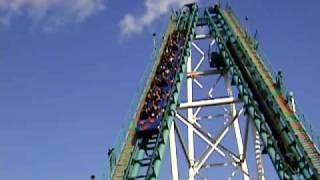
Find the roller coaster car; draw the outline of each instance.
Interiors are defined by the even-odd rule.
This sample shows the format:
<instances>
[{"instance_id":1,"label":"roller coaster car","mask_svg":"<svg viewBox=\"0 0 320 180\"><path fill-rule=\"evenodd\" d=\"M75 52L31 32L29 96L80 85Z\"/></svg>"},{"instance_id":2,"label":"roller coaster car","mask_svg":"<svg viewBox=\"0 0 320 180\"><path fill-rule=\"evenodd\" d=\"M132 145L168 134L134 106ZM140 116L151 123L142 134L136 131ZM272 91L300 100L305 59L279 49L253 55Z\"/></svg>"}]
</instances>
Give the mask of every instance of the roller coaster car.
<instances>
[{"instance_id":1,"label":"roller coaster car","mask_svg":"<svg viewBox=\"0 0 320 180\"><path fill-rule=\"evenodd\" d=\"M137 130L138 136L143 136L155 134L159 132L160 127L161 123L160 118L154 118L152 119L139 119L137 125Z\"/></svg>"},{"instance_id":2,"label":"roller coaster car","mask_svg":"<svg viewBox=\"0 0 320 180\"><path fill-rule=\"evenodd\" d=\"M138 120L137 127L138 136L143 136L155 134L159 132L160 127L161 123L161 119L165 108L167 103L166 104L167 98L163 98L158 102L160 107L163 111L158 114L157 118L150 118L147 116L141 116L140 114L140 119Z\"/></svg>"},{"instance_id":3,"label":"roller coaster car","mask_svg":"<svg viewBox=\"0 0 320 180\"><path fill-rule=\"evenodd\" d=\"M211 54L210 63L210 67L212 68L216 67L217 68L222 68L226 66L225 62L223 60L222 54L217 52L212 52Z\"/></svg>"}]
</instances>

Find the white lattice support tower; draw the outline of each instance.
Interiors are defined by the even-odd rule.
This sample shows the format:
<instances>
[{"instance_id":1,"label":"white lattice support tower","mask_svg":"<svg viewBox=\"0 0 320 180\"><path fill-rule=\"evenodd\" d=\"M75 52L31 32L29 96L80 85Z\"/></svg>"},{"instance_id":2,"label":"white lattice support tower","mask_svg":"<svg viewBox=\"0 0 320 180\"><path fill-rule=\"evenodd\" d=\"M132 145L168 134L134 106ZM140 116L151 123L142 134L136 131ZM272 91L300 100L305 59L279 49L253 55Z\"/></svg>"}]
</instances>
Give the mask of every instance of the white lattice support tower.
<instances>
[{"instance_id":1,"label":"white lattice support tower","mask_svg":"<svg viewBox=\"0 0 320 180\"><path fill-rule=\"evenodd\" d=\"M236 106L239 102L241 106L241 101L234 95L230 81L226 69L206 69L202 70L202 64L207 63L208 58L203 50L194 42L192 44L194 52L190 53L187 64L186 96L186 101L182 102L181 98L176 115L175 122L170 131L170 142L171 168L172 176L174 180L178 179L182 172L187 172L187 180L194 180L196 176L206 179L201 174L202 169L219 167L220 168L228 166L234 168L227 179L231 179L241 172L243 179L248 180L255 177L249 173L246 157L248 140L249 120L246 125L244 139L239 123L241 114L245 113L245 108ZM199 100L195 100L194 97L197 93L197 89L209 88L197 78L201 76L206 77L215 77L220 76L217 80L217 84L221 79L226 82L224 86L227 97L219 97L213 98L214 87L210 88L206 98ZM212 114L207 116L200 116L202 108L216 108L227 107L228 107L224 115L224 125L218 132L216 127L205 127L201 125L201 121L198 122L199 119L208 119L220 116L216 114ZM225 147L222 143L227 134L231 132L232 128L235 136L232 140L236 144L237 154ZM257 167L259 171L259 179L264 178L263 173L263 168L260 149L255 151ZM196 136L206 143L206 149L198 158L196 152L203 152L198 148ZM223 163L216 162L212 164L208 163L211 157L216 155L225 159L227 162ZM181 169L179 174L178 170L177 162L181 162L185 159L188 165L188 170ZM205 35L197 35L195 40L207 40L212 37ZM178 146L181 146L180 151L182 149L184 157L183 159L177 156ZM196 62L193 56L197 52L201 55L200 60ZM182 133L180 127L182 123L187 129L187 133ZM258 141L255 131L254 138L256 145ZM213 39L208 45L213 46L215 42ZM186 115L179 112L186 109ZM210 133L209 130L216 130L215 134ZM179 143L174 142L178 139Z\"/></svg>"}]
</instances>

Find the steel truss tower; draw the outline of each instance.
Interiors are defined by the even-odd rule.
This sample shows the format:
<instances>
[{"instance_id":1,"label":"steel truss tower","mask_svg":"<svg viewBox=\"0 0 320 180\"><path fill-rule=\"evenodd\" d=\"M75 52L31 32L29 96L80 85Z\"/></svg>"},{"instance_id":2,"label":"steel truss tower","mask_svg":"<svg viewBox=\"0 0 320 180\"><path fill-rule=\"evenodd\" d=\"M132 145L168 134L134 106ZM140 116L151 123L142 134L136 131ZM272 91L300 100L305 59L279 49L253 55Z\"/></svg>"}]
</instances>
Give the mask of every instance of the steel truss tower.
<instances>
[{"instance_id":1,"label":"steel truss tower","mask_svg":"<svg viewBox=\"0 0 320 180\"><path fill-rule=\"evenodd\" d=\"M109 150L110 168L110 179L116 180L131 179L158 179L160 174L160 168L164 159L166 146L170 144L171 169L172 179L176 180L186 176L189 180L199 178L204 179L214 177L213 172L224 173L228 179L241 177L246 180L251 179L263 179L267 176L263 167L262 152L268 155L280 179L320 179L320 156L319 145L316 138L305 123L305 119L302 113L298 111L297 104L291 92L286 91L281 72L275 75L259 52L257 43L240 25L230 7L223 9L218 5L208 7L201 11L196 4L187 4L182 9L171 16L168 28L156 55L154 65L147 80L133 114L129 118L129 122L122 134L119 145ZM168 93L158 101L151 100L147 95L153 89L165 87L154 82L160 75L167 73L170 68L172 79L163 92ZM150 101L162 109L157 118L142 119L141 112ZM249 159L254 160L254 166L250 166ZM165 67L171 57L173 63ZM171 45L177 40L179 47ZM247 148L250 142L254 148ZM141 128L142 124L148 125ZM164 75L160 79L166 79ZM206 172L209 168L211 173ZM205 30L196 29L200 27Z\"/></svg>"},{"instance_id":2,"label":"steel truss tower","mask_svg":"<svg viewBox=\"0 0 320 180\"><path fill-rule=\"evenodd\" d=\"M242 174L244 180L255 179L264 179L264 171L262 162L260 140L252 121L242 115L246 113L242 100L234 94L227 68L207 68L210 63L209 55L212 48L217 45L214 38L209 34L198 34L196 31L194 42L192 42L192 48L187 63L187 70L185 76L187 78L185 88L186 96L185 100L180 96L180 101L176 114L176 119L171 127L169 141L170 146L171 166L172 175L174 180L178 180L179 174L178 162L180 162L184 159L188 165L188 180L194 180L196 176L204 178L205 176L200 174L202 169L216 168L220 170L225 167L230 166L234 169L229 173L229 178L235 177L236 173ZM249 173L248 166L246 161L247 153L247 146L250 133L254 137L250 138L254 141L256 168L251 171L259 174ZM233 131L233 136L227 139L227 144L232 144L237 146L237 153L223 145L225 138L229 131ZM207 93L202 92L205 96L201 98L194 99L195 94L199 94L198 89L208 89ZM184 156L178 160L176 147L178 144L181 148ZM210 162L210 156L220 156L221 162ZM187 133L183 133L187 136L187 141L182 140L185 139L180 127L182 125L186 126ZM198 136L201 141L205 143L205 148L199 146L199 142L195 141L194 136ZM242 134L239 123L240 117L244 126ZM201 83L199 79L206 78L212 81ZM204 121L218 121L209 126L210 122L201 123ZM202 115L201 113L202 109L206 109L206 113ZM208 50L201 48L196 44L200 44ZM202 152L197 158L195 152ZM202 30L207 28L201 25ZM223 113L218 113L219 108ZM219 87L221 83L224 87ZM182 172L187 172L183 168ZM176 139L179 141L177 144Z\"/></svg>"}]
</instances>

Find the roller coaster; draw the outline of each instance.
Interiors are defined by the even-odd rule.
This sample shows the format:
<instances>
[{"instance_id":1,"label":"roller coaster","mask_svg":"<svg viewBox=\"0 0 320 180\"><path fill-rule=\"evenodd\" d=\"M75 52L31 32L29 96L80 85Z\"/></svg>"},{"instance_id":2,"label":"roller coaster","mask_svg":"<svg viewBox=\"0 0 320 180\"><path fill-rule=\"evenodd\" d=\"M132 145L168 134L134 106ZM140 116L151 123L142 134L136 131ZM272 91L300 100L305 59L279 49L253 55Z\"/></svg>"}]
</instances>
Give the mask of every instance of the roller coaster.
<instances>
[{"instance_id":1,"label":"roller coaster","mask_svg":"<svg viewBox=\"0 0 320 180\"><path fill-rule=\"evenodd\" d=\"M120 144L109 150L109 174L105 179L119 180L130 179L159 179L161 165L164 160L166 146L170 143L171 170L172 180L182 179L179 174L176 139L181 146L179 150L185 160L187 176L189 180L201 177L201 171L207 168L222 167L229 165L235 168L244 179L266 179L262 161L262 154L267 154L277 174L280 179L320 179L320 154L318 140L306 123L305 117L299 109L291 91L287 90L281 72L275 73L262 54L257 41L241 25L230 6L223 8L218 4L204 8L199 8L196 3L186 5L171 15L161 43L156 49L151 69L132 113L129 113L128 122L119 138ZM253 153L256 169L250 172L247 160L249 155L247 146L249 137L249 130L253 132L252 136L254 147ZM199 81L203 77L214 81L205 98L195 98L195 90L204 89L204 82ZM231 128L235 136L228 141L234 141L236 145L232 149L222 141ZM197 156L195 151L199 152L195 136L199 136L203 143L204 152ZM211 162L214 151L220 159L224 158L228 159L228 163ZM206 126L207 121L218 121L219 117L224 120L221 126L212 125ZM209 112L208 108L215 109L222 108L222 112L217 110L210 111L215 115L199 116L200 112ZM225 80L225 86L216 87L221 80ZM196 28L205 28L207 32L199 32ZM237 171L233 171L229 179L235 176ZM188 132L182 132L182 124ZM208 50L201 50L200 44ZM185 101L181 95L186 94ZM206 70L200 69L207 66ZM185 136L188 140L186 144Z\"/></svg>"}]
</instances>

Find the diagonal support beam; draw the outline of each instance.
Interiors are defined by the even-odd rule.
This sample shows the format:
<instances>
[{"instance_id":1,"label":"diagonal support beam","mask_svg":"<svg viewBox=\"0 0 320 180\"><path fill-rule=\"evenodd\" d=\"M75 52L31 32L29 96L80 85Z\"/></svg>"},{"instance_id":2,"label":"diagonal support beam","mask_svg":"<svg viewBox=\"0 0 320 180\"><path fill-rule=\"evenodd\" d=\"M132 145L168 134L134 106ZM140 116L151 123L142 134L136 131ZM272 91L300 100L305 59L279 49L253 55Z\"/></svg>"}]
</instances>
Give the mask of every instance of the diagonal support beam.
<instances>
[{"instance_id":1,"label":"diagonal support beam","mask_svg":"<svg viewBox=\"0 0 320 180\"><path fill-rule=\"evenodd\" d=\"M210 140L213 142L213 146L207 149L206 151L201 157L195 164L195 167L197 173L198 171L209 157L214 150L215 150L217 146L221 141L224 137L228 131L231 125L237 120L239 116L243 111L244 110L243 108L238 112L237 112L233 119L228 122L227 123L221 131L213 138Z\"/></svg>"},{"instance_id":2,"label":"diagonal support beam","mask_svg":"<svg viewBox=\"0 0 320 180\"><path fill-rule=\"evenodd\" d=\"M187 149L185 143L184 143L180 128L179 127L176 122L177 121L174 121L175 129L176 134L178 135L178 139L183 151L185 157L188 163L188 166L191 167L191 161L188 155Z\"/></svg>"},{"instance_id":3,"label":"diagonal support beam","mask_svg":"<svg viewBox=\"0 0 320 180\"><path fill-rule=\"evenodd\" d=\"M194 132L205 141L208 145L213 146L213 144L215 141L210 134L207 133L199 127L194 124L193 123ZM234 153L227 148L222 145L223 144L218 144L218 147L216 149L219 154L223 157L227 156L226 155L226 154L230 156L237 161L240 161L240 158ZM177 112L176 117L182 122L186 125L190 124L191 125L181 114Z\"/></svg>"}]
</instances>

